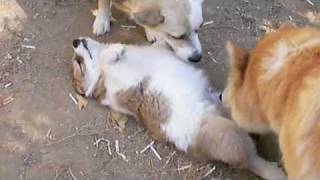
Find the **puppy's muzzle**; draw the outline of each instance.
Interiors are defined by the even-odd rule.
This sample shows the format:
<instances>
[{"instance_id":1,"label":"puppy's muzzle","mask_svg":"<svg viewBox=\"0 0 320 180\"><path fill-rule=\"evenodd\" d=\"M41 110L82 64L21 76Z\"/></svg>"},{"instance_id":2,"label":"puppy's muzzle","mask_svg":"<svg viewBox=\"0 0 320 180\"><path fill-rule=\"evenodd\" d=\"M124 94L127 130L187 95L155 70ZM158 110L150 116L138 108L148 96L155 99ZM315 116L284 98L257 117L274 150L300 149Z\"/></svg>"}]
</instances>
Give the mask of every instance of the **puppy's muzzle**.
<instances>
[{"instance_id":1,"label":"puppy's muzzle","mask_svg":"<svg viewBox=\"0 0 320 180\"><path fill-rule=\"evenodd\" d=\"M187 59L191 62L199 62L201 60L202 56L202 55L197 52L196 52L192 53L192 55Z\"/></svg>"},{"instance_id":2,"label":"puppy's muzzle","mask_svg":"<svg viewBox=\"0 0 320 180\"><path fill-rule=\"evenodd\" d=\"M72 41L74 42L72 43L74 48L76 48L80 45L81 41L80 39L76 39Z\"/></svg>"}]
</instances>

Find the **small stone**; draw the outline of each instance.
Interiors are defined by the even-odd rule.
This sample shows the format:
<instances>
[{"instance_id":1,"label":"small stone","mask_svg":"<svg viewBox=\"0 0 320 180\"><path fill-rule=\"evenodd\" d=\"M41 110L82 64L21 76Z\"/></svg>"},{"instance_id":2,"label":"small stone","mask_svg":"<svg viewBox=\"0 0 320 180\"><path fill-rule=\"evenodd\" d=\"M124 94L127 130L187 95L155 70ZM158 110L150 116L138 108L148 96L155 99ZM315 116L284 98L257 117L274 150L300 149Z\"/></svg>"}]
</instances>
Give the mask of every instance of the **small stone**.
<instances>
[{"instance_id":1,"label":"small stone","mask_svg":"<svg viewBox=\"0 0 320 180\"><path fill-rule=\"evenodd\" d=\"M37 19L40 14L39 13L35 13L37 14L34 14L33 19Z\"/></svg>"},{"instance_id":2,"label":"small stone","mask_svg":"<svg viewBox=\"0 0 320 180\"><path fill-rule=\"evenodd\" d=\"M12 56L9 52L5 58L9 60L13 59L12 58Z\"/></svg>"}]
</instances>

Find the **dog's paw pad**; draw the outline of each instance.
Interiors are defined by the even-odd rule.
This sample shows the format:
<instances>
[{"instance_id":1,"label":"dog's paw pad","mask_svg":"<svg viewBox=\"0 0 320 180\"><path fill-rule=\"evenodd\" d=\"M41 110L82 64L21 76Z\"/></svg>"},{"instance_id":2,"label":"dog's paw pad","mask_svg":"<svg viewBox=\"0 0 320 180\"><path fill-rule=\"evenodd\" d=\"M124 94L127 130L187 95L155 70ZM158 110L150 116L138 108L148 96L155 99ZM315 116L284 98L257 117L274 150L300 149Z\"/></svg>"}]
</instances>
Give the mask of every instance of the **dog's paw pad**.
<instances>
[{"instance_id":1,"label":"dog's paw pad","mask_svg":"<svg viewBox=\"0 0 320 180\"><path fill-rule=\"evenodd\" d=\"M93 25L93 33L97 35L102 35L110 31L110 23L106 18L102 18L96 17L96 18Z\"/></svg>"}]
</instances>

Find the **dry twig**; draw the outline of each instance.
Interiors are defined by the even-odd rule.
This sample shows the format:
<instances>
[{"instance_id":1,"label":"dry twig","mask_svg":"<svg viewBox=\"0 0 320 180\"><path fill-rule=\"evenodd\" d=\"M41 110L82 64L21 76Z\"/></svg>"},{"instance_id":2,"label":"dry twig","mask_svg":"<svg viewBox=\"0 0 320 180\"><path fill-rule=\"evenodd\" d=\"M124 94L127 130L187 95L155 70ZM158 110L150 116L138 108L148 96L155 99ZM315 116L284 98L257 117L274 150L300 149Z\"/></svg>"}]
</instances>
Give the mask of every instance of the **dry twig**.
<instances>
[{"instance_id":1,"label":"dry twig","mask_svg":"<svg viewBox=\"0 0 320 180\"><path fill-rule=\"evenodd\" d=\"M151 150L155 155L158 159L159 160L161 161L162 159L160 155L153 146L154 145L154 141L153 141L147 145L144 149L140 151L140 154L144 153L146 150L151 149Z\"/></svg>"},{"instance_id":2,"label":"dry twig","mask_svg":"<svg viewBox=\"0 0 320 180\"><path fill-rule=\"evenodd\" d=\"M85 133L80 133L84 128L89 126L89 124L86 124L81 127L79 128L76 127L76 132L59 140L55 141L52 142L47 144L46 146L50 146L59 144L63 142L78 136L90 136L99 134L97 132Z\"/></svg>"},{"instance_id":3,"label":"dry twig","mask_svg":"<svg viewBox=\"0 0 320 180\"><path fill-rule=\"evenodd\" d=\"M70 167L69 166L68 170L73 180L78 180L74 174L73 173Z\"/></svg>"},{"instance_id":4,"label":"dry twig","mask_svg":"<svg viewBox=\"0 0 320 180\"><path fill-rule=\"evenodd\" d=\"M207 174L205 174L201 177L202 179L210 175L216 168L216 166L213 166L210 170L205 173Z\"/></svg>"},{"instance_id":5,"label":"dry twig","mask_svg":"<svg viewBox=\"0 0 320 180\"><path fill-rule=\"evenodd\" d=\"M98 148L99 147L99 143L101 142L105 142L107 145L108 153L111 157L112 154L110 145L110 141L104 138L101 138L97 139L94 143L94 145Z\"/></svg>"},{"instance_id":6,"label":"dry twig","mask_svg":"<svg viewBox=\"0 0 320 180\"><path fill-rule=\"evenodd\" d=\"M181 166L183 167L178 167L178 169L176 170L181 171L188 169L192 167L192 164L188 164L190 165Z\"/></svg>"},{"instance_id":7,"label":"dry twig","mask_svg":"<svg viewBox=\"0 0 320 180\"><path fill-rule=\"evenodd\" d=\"M69 95L69 96L73 102L77 105L78 105L78 102L75 98L70 92Z\"/></svg>"},{"instance_id":8,"label":"dry twig","mask_svg":"<svg viewBox=\"0 0 320 180\"><path fill-rule=\"evenodd\" d=\"M176 153L176 151L173 152L169 155L167 160L164 166L162 167L165 168L167 166L172 158Z\"/></svg>"},{"instance_id":9,"label":"dry twig","mask_svg":"<svg viewBox=\"0 0 320 180\"><path fill-rule=\"evenodd\" d=\"M120 140L115 140L116 153L125 161L128 162L129 161L124 154L120 152L119 141Z\"/></svg>"}]
</instances>

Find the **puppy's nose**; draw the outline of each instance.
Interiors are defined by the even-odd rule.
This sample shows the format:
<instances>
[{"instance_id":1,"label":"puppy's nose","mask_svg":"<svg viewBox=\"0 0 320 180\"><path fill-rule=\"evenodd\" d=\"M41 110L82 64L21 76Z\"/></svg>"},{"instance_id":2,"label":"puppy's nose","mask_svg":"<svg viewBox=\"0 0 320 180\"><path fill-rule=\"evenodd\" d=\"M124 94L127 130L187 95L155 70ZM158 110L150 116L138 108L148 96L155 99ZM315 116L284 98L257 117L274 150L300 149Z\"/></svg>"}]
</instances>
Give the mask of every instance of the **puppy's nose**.
<instances>
[{"instance_id":1,"label":"puppy's nose","mask_svg":"<svg viewBox=\"0 0 320 180\"><path fill-rule=\"evenodd\" d=\"M221 92L218 97L221 102L222 102L223 98L223 94Z\"/></svg>"},{"instance_id":2,"label":"puppy's nose","mask_svg":"<svg viewBox=\"0 0 320 180\"><path fill-rule=\"evenodd\" d=\"M187 59L191 62L199 62L201 60L202 56L202 55L198 53L194 53Z\"/></svg>"},{"instance_id":3,"label":"puppy's nose","mask_svg":"<svg viewBox=\"0 0 320 180\"><path fill-rule=\"evenodd\" d=\"M81 41L80 39L76 39L72 41L74 42L72 43L74 48L77 48L79 45Z\"/></svg>"}]
</instances>

